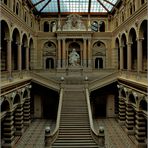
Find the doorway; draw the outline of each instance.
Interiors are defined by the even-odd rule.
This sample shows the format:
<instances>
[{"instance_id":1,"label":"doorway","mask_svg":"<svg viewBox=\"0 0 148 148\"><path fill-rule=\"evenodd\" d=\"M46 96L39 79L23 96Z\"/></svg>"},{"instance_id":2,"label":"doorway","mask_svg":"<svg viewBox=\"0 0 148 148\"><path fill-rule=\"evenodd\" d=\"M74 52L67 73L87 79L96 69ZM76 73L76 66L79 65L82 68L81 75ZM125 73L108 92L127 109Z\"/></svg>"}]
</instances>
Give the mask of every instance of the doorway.
<instances>
[{"instance_id":1,"label":"doorway","mask_svg":"<svg viewBox=\"0 0 148 148\"><path fill-rule=\"evenodd\" d=\"M54 62L53 58L47 58L46 61L46 69L54 69Z\"/></svg>"},{"instance_id":2,"label":"doorway","mask_svg":"<svg viewBox=\"0 0 148 148\"><path fill-rule=\"evenodd\" d=\"M95 68L98 69L102 69L103 67L103 59L101 58L96 58L95 61Z\"/></svg>"}]
</instances>

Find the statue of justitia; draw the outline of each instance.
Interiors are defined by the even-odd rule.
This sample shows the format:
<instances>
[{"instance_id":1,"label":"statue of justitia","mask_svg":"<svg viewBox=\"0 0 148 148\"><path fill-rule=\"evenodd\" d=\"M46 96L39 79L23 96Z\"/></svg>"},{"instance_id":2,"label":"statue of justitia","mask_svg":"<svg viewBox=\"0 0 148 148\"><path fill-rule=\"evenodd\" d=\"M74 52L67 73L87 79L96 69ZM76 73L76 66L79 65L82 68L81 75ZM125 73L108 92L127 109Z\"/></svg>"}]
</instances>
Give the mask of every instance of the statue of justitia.
<instances>
[{"instance_id":1,"label":"statue of justitia","mask_svg":"<svg viewBox=\"0 0 148 148\"><path fill-rule=\"evenodd\" d=\"M69 62L70 66L79 66L79 61L80 57L78 53L77 53L75 49L73 49L71 53L69 55Z\"/></svg>"}]
</instances>

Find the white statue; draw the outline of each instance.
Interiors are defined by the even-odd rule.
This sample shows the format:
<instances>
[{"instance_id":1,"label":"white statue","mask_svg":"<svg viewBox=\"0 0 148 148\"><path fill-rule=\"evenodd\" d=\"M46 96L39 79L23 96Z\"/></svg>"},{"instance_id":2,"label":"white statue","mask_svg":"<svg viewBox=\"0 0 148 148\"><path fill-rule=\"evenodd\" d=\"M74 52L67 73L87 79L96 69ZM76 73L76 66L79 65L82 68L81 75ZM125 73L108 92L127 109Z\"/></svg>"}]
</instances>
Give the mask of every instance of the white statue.
<instances>
[{"instance_id":1,"label":"white statue","mask_svg":"<svg viewBox=\"0 0 148 148\"><path fill-rule=\"evenodd\" d=\"M78 66L79 65L78 61L79 62L80 57L78 53L77 53L75 49L73 49L71 53L69 55L69 62L71 66Z\"/></svg>"}]
</instances>

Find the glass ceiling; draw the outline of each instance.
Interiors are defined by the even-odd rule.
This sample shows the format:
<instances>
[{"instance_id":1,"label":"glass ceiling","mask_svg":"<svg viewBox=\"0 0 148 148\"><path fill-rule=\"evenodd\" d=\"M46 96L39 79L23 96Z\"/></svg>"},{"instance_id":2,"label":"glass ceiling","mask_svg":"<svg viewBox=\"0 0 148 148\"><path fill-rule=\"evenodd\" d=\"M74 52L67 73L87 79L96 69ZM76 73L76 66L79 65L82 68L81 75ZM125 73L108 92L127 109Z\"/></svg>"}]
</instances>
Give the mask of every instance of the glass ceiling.
<instances>
[{"instance_id":1,"label":"glass ceiling","mask_svg":"<svg viewBox=\"0 0 148 148\"><path fill-rule=\"evenodd\" d=\"M91 12L110 12L115 5L119 0L31 0L32 4L33 4L33 8L36 8L38 12L88 12L86 13Z\"/></svg>"}]
</instances>

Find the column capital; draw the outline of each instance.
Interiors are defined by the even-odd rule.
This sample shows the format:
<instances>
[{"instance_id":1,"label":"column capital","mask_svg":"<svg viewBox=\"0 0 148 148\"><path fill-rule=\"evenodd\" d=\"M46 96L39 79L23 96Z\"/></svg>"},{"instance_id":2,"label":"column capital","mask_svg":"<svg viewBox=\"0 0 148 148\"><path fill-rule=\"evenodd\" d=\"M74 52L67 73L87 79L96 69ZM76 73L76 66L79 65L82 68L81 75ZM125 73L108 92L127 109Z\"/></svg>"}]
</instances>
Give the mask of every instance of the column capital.
<instances>
[{"instance_id":1,"label":"column capital","mask_svg":"<svg viewBox=\"0 0 148 148\"><path fill-rule=\"evenodd\" d=\"M132 42L128 42L127 45L132 45L134 43Z\"/></svg>"},{"instance_id":2,"label":"column capital","mask_svg":"<svg viewBox=\"0 0 148 148\"><path fill-rule=\"evenodd\" d=\"M144 40L144 38L136 38L136 41L140 41Z\"/></svg>"}]
</instances>

